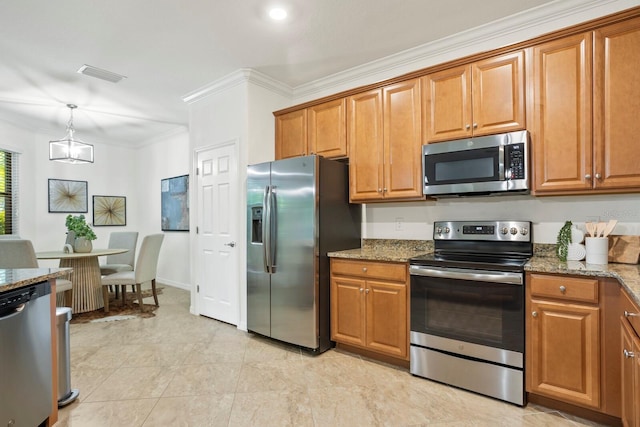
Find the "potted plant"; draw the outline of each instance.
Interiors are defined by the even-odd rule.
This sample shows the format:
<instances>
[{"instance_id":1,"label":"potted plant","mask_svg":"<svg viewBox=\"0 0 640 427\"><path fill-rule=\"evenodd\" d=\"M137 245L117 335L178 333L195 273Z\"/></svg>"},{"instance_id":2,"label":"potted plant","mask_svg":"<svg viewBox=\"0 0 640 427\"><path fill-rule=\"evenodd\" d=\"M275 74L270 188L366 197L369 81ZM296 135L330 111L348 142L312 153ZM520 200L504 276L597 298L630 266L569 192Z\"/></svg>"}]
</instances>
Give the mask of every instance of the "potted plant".
<instances>
[{"instance_id":1,"label":"potted plant","mask_svg":"<svg viewBox=\"0 0 640 427\"><path fill-rule=\"evenodd\" d=\"M75 216L71 215L67 215L65 224L69 234L73 232L74 240L74 252L91 252L92 248L92 245L91 241L97 239L96 235L90 226L85 220L85 216L81 214Z\"/></svg>"}]
</instances>

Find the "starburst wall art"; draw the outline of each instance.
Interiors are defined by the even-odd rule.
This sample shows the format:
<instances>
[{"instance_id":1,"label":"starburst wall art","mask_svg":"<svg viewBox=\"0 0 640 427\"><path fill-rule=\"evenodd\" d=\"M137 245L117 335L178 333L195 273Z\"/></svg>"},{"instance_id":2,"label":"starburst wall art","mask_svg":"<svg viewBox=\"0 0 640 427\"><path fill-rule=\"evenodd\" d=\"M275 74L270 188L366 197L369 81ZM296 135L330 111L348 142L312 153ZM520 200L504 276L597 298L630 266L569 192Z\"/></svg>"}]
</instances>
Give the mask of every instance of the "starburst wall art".
<instances>
[{"instance_id":1,"label":"starburst wall art","mask_svg":"<svg viewBox=\"0 0 640 427\"><path fill-rule=\"evenodd\" d=\"M54 213L84 213L88 212L88 208L87 181L78 181L55 179L48 179L49 212Z\"/></svg>"},{"instance_id":2,"label":"starburst wall art","mask_svg":"<svg viewBox=\"0 0 640 427\"><path fill-rule=\"evenodd\" d=\"M119 196L97 196L93 195L93 226L126 226L126 198Z\"/></svg>"}]
</instances>

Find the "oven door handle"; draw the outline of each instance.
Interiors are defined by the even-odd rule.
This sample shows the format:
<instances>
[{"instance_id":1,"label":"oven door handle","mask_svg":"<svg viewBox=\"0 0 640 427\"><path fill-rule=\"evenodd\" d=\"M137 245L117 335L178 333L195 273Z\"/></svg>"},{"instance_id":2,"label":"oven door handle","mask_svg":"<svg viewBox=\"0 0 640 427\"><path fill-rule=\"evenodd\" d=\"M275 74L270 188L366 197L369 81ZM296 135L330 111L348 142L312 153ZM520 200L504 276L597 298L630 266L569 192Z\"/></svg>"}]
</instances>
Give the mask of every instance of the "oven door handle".
<instances>
[{"instance_id":1,"label":"oven door handle","mask_svg":"<svg viewBox=\"0 0 640 427\"><path fill-rule=\"evenodd\" d=\"M413 266L410 266L410 275L451 279L457 279L471 281L488 282L495 283L519 285L523 285L523 274L516 272L505 272L495 271L475 270L454 268L442 267L435 267Z\"/></svg>"}]
</instances>

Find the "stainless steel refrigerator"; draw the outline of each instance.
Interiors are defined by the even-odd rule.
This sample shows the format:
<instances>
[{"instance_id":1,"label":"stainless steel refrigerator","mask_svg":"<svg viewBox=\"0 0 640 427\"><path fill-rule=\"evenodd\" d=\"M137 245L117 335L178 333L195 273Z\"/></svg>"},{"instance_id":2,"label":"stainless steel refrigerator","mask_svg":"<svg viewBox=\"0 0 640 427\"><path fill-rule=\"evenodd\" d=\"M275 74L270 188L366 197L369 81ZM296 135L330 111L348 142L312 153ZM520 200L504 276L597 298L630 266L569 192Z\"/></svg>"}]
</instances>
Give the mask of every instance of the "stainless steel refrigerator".
<instances>
[{"instance_id":1,"label":"stainless steel refrigerator","mask_svg":"<svg viewBox=\"0 0 640 427\"><path fill-rule=\"evenodd\" d=\"M247 322L250 331L320 353L330 348L330 295L329 260L326 252L360 247L361 206L348 203L348 165L313 155L248 166L247 185Z\"/></svg>"}]
</instances>

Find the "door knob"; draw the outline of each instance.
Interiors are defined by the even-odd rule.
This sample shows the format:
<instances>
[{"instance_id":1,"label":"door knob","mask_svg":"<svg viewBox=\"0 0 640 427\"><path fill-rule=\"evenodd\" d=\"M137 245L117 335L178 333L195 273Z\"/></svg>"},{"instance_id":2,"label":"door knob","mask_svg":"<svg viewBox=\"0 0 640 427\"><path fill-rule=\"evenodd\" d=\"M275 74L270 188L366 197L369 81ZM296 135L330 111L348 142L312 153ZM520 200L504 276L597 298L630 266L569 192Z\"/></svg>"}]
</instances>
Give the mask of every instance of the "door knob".
<instances>
[{"instance_id":1,"label":"door knob","mask_svg":"<svg viewBox=\"0 0 640 427\"><path fill-rule=\"evenodd\" d=\"M231 248L235 247L236 243L234 242L229 242L231 243L227 243L223 244L226 246L233 247Z\"/></svg>"}]
</instances>

